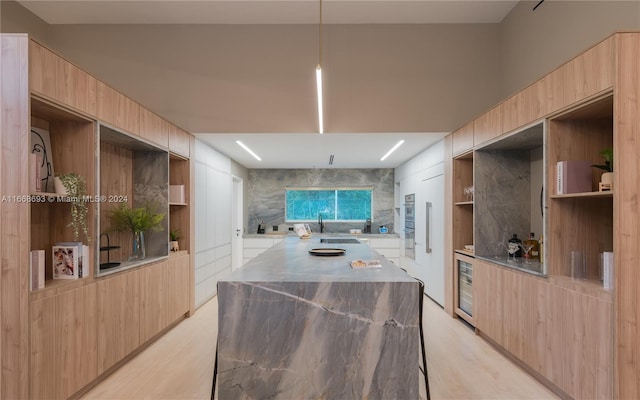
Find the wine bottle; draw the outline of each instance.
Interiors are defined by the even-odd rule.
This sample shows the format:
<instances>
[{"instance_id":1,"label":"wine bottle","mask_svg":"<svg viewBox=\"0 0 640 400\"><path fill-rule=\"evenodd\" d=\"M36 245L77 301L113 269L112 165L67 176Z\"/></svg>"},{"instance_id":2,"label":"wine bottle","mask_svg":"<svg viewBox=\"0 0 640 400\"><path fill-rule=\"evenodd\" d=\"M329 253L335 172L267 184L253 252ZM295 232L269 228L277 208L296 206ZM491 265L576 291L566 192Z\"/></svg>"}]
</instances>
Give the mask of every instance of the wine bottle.
<instances>
[{"instance_id":1,"label":"wine bottle","mask_svg":"<svg viewBox=\"0 0 640 400\"><path fill-rule=\"evenodd\" d=\"M517 234L513 234L512 238L510 240L509 238L508 251L509 255L510 255L514 257L522 257L522 250L520 246L522 242L517 236Z\"/></svg>"},{"instance_id":2,"label":"wine bottle","mask_svg":"<svg viewBox=\"0 0 640 400\"><path fill-rule=\"evenodd\" d=\"M532 231L529 236L529 239L524 241L523 245L524 245L525 250L528 249L524 255L524 257L533 260L540 260L540 255L539 251L540 249L539 242L535 239L535 235Z\"/></svg>"}]
</instances>

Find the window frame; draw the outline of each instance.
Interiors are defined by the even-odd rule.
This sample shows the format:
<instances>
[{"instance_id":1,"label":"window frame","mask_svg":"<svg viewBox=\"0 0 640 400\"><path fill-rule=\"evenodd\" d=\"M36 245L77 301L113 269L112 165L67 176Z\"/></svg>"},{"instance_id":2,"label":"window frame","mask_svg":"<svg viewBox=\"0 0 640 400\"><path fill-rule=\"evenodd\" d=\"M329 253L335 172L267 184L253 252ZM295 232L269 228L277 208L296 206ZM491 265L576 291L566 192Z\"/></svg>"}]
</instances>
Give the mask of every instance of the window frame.
<instances>
[{"instance_id":1,"label":"window frame","mask_svg":"<svg viewBox=\"0 0 640 400\"><path fill-rule=\"evenodd\" d=\"M338 211L338 200L337 191L370 191L370 210L371 214L369 219L354 219L350 220L336 219L327 219L323 218L323 222L340 223L349 223L364 222L373 220L374 186L331 186L327 187L315 186L311 187L285 187L285 204L284 208L285 216L285 223L312 222L317 222L318 218L310 219L290 219L288 213L287 200L289 191L333 191L337 194L334 197L334 209L337 219Z\"/></svg>"}]
</instances>

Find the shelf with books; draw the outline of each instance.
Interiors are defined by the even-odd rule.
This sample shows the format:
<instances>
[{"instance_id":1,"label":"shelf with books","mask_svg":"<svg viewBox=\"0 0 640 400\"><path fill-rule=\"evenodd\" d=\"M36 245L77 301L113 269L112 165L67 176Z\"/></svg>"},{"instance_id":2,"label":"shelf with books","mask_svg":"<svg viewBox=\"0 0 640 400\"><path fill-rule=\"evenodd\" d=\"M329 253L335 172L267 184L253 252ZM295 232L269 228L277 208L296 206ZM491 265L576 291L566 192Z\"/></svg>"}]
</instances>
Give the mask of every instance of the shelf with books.
<instances>
[{"instance_id":1,"label":"shelf with books","mask_svg":"<svg viewBox=\"0 0 640 400\"><path fill-rule=\"evenodd\" d=\"M52 104L33 95L31 99L31 131L29 143L30 162L29 167L30 191L29 198L31 218L30 235L30 250L44 250L45 290L50 286L63 286L72 280L54 281L54 265L53 248L60 243L78 242L89 246L88 253L84 257L83 267L88 269L90 275L93 270L95 253L91 245L95 234L96 202L86 202L86 218L81 215L74 220L86 222L86 235L81 226L76 237L70 223L77 211L72 205L71 198L55 193L53 181L55 176L62 174L75 173L86 183L86 195L93 198L96 194L94 157L96 144L95 133L95 121L74 112Z\"/></svg>"},{"instance_id":2,"label":"shelf with books","mask_svg":"<svg viewBox=\"0 0 640 400\"><path fill-rule=\"evenodd\" d=\"M585 254L580 281L600 282L601 276L599 257L601 253L613 251L613 208L615 191L598 191L603 170L591 166L603 164L602 151L613 147L614 136L613 129L613 96L610 92L553 117L549 121L547 166L550 172L547 186L554 189L548 194L551 200L548 204L549 227L546 245L549 275L563 276L569 278L573 275L570 258L571 253L576 251ZM564 179L564 187L559 187ZM559 178L561 171L564 175Z\"/></svg>"}]
</instances>

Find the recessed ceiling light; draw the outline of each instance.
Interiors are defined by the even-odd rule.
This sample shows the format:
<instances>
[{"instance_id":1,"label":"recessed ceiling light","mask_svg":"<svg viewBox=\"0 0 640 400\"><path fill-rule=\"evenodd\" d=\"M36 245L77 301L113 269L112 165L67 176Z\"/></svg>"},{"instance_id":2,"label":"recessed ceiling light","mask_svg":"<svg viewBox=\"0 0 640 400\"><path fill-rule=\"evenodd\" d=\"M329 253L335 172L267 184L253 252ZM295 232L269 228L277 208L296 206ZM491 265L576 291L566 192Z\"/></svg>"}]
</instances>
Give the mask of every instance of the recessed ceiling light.
<instances>
[{"instance_id":1,"label":"recessed ceiling light","mask_svg":"<svg viewBox=\"0 0 640 400\"><path fill-rule=\"evenodd\" d=\"M261 161L261 158L256 154L248 147L243 143L241 141L237 140L236 143L240 146L246 151L253 156L256 160Z\"/></svg>"},{"instance_id":2,"label":"recessed ceiling light","mask_svg":"<svg viewBox=\"0 0 640 400\"><path fill-rule=\"evenodd\" d=\"M404 140L401 140L393 146L380 160L381 161L383 161L398 148L404 143Z\"/></svg>"}]
</instances>

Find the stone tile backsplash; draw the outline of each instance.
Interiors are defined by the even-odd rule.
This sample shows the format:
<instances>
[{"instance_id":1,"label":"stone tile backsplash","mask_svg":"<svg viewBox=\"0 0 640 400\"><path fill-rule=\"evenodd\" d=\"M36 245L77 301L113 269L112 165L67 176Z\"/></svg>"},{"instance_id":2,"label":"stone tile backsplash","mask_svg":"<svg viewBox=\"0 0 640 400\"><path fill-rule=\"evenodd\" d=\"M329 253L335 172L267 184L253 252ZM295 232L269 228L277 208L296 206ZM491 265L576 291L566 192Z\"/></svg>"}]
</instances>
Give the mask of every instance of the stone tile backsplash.
<instances>
[{"instance_id":1,"label":"stone tile backsplash","mask_svg":"<svg viewBox=\"0 0 640 400\"><path fill-rule=\"evenodd\" d=\"M377 233L379 225L385 225L393 233L394 209L394 169L257 169L249 170L248 189L248 233L256 233L258 224L263 220L268 232L274 225L278 225L280 230L286 229L285 218L285 187L373 187L373 207L372 232ZM347 232L351 229L362 229L365 224L360 222L348 223L325 221L325 232L334 233ZM318 222L308 223L314 232L319 232Z\"/></svg>"}]
</instances>

